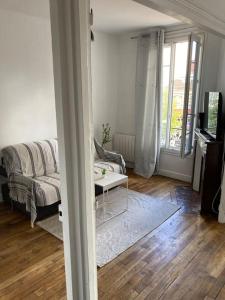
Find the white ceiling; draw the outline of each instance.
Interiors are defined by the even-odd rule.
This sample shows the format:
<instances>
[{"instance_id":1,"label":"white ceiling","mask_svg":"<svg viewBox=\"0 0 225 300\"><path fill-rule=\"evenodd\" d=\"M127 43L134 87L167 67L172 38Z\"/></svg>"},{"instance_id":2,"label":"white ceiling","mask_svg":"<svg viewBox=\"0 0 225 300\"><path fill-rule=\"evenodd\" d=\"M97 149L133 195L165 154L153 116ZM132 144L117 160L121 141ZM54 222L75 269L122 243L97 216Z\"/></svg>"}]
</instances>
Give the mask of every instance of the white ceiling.
<instances>
[{"instance_id":1,"label":"white ceiling","mask_svg":"<svg viewBox=\"0 0 225 300\"><path fill-rule=\"evenodd\" d=\"M94 12L94 24L93 28L97 31L100 31L110 33L123 33L141 30L156 26L164 26L168 25L177 24L181 22L171 17L149 8L136 2L132 0L91 0L91 6Z\"/></svg>"},{"instance_id":2,"label":"white ceiling","mask_svg":"<svg viewBox=\"0 0 225 300\"><path fill-rule=\"evenodd\" d=\"M94 11L94 24L93 28L98 31L110 33L123 33L143 30L155 26L163 26L181 23L179 21L171 17L131 0L91 0L91 6ZM37 17L49 18L49 0L0 0L0 9L5 9L30 15Z\"/></svg>"}]
</instances>

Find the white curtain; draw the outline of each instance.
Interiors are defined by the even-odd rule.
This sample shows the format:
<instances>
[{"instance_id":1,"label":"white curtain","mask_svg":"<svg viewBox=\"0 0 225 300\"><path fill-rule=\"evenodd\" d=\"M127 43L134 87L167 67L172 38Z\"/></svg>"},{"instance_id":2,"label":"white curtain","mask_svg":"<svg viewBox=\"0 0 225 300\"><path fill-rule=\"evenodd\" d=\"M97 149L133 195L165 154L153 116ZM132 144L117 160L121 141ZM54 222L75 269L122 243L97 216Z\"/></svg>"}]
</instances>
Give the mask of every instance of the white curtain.
<instances>
[{"instance_id":1,"label":"white curtain","mask_svg":"<svg viewBox=\"0 0 225 300\"><path fill-rule=\"evenodd\" d=\"M138 38L137 66L136 75L136 134L135 157L135 172L144 177L148 178L158 171L160 147L160 134L161 108L162 86L162 58L164 39L164 30L151 32L148 36Z\"/></svg>"}]
</instances>

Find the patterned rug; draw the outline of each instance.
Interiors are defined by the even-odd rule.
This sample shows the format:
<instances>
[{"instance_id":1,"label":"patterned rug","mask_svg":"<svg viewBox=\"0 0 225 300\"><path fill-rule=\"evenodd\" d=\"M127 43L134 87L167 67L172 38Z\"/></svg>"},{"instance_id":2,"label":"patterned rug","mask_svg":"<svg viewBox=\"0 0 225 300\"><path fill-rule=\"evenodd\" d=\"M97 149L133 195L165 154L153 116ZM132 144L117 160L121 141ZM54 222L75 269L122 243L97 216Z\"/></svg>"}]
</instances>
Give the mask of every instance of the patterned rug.
<instances>
[{"instance_id":1,"label":"patterned rug","mask_svg":"<svg viewBox=\"0 0 225 300\"><path fill-rule=\"evenodd\" d=\"M134 244L139 240L152 231L164 222L180 208L179 206L170 202L170 199L166 200L156 199L147 195L136 192L131 190L127 190L123 188L118 188L109 192L107 203L105 210L104 219L110 219L103 223L103 208L98 208L96 215L96 222L97 226L96 233L96 246L97 266L102 267ZM62 226L58 219L58 215L56 215L37 223L41 227L55 236L63 241ZM122 213L121 213L126 207L126 201L128 195L128 210ZM97 198L101 201L102 195Z\"/></svg>"}]
</instances>

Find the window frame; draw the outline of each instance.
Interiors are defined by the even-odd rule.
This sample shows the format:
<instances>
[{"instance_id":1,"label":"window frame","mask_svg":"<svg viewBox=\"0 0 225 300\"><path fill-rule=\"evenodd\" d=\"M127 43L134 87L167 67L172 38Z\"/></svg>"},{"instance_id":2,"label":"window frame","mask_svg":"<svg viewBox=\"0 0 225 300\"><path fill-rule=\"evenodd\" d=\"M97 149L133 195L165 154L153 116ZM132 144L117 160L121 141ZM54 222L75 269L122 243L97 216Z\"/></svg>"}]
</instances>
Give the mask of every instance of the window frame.
<instances>
[{"instance_id":1,"label":"window frame","mask_svg":"<svg viewBox=\"0 0 225 300\"><path fill-rule=\"evenodd\" d=\"M187 95L186 86L187 86L188 70L191 63L190 51L191 41L192 34L188 34L181 37L166 39L164 46L165 47L171 46L170 61L169 83L168 96L167 125L166 131L165 142L160 148L162 152L170 154L184 158L192 155L192 150L186 155L183 154L184 147L183 142L184 144L184 122L186 126L186 122L183 118L181 132L182 130L181 142L180 149L175 149L169 148L170 142L171 121L172 115L173 98L174 80L175 59L176 49L176 44L180 42L188 42L187 61L186 75L184 93L185 93L184 98L183 117L185 112L184 111L187 104L186 96ZM200 34L195 34L194 37L198 37L200 41L199 58L197 62L197 72L195 73L193 86L195 86L196 90L195 92L196 94L195 98L196 100L194 104L194 115L192 123L192 144L191 148L193 148L193 135L194 129L196 125L196 117L198 106L200 90L200 81L202 57L202 38Z\"/></svg>"},{"instance_id":2,"label":"window frame","mask_svg":"<svg viewBox=\"0 0 225 300\"><path fill-rule=\"evenodd\" d=\"M169 150L173 150L169 148L170 133L171 127L172 107L173 105L173 95L174 81L175 59L175 44L176 43L172 42L169 44L171 48L170 57L170 65L169 80L168 99L168 103L167 120L166 137L165 144L165 148ZM169 126L167 125L170 124Z\"/></svg>"},{"instance_id":3,"label":"window frame","mask_svg":"<svg viewBox=\"0 0 225 300\"><path fill-rule=\"evenodd\" d=\"M196 124L196 120L197 110L199 95L200 75L201 63L201 37L195 34L191 34L189 37L188 53L187 68L185 87L184 107L183 110L182 134L182 137L180 153L182 158L184 158L191 154L193 149L194 131ZM188 112L188 107L190 96L190 87L191 67L193 62L195 62L195 67L196 69L194 73L192 90L192 94L191 113ZM191 116L191 128L188 134L187 132L187 128L188 116ZM193 51L192 46L195 41L196 45L195 56L195 61L192 60ZM190 136L188 147L186 152L186 138L187 134L191 135Z\"/></svg>"}]
</instances>

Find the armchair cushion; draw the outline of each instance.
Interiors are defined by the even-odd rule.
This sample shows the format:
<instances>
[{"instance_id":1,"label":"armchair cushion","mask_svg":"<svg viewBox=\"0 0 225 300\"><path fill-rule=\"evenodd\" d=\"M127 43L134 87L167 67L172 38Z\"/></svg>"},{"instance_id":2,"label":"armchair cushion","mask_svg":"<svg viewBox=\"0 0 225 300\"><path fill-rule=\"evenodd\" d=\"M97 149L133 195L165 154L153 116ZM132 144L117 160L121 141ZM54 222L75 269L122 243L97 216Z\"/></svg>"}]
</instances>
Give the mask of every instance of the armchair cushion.
<instances>
[{"instance_id":1,"label":"armchair cushion","mask_svg":"<svg viewBox=\"0 0 225 300\"><path fill-rule=\"evenodd\" d=\"M126 173L125 162L122 155L111 151L105 150L94 138L94 142L96 150L96 151L100 159L106 162L111 162L117 164L121 167L121 173L125 174Z\"/></svg>"},{"instance_id":2,"label":"armchair cushion","mask_svg":"<svg viewBox=\"0 0 225 300\"><path fill-rule=\"evenodd\" d=\"M102 171L100 170L107 169L105 170L109 171L121 174L123 171L120 165L116 163L112 162L105 161L101 160L97 160L96 162L95 160L94 167L95 171L96 169Z\"/></svg>"}]
</instances>

